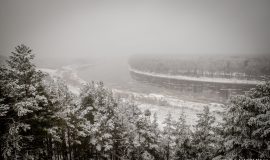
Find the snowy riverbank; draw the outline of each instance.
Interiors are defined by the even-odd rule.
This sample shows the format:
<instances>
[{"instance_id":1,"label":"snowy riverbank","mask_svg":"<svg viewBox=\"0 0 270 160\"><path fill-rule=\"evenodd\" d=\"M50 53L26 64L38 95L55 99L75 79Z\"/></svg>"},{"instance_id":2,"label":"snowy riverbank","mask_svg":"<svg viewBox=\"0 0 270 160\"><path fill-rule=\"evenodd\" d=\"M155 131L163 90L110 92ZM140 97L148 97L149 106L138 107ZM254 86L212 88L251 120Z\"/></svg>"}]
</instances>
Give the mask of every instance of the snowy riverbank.
<instances>
[{"instance_id":1,"label":"snowy riverbank","mask_svg":"<svg viewBox=\"0 0 270 160\"><path fill-rule=\"evenodd\" d=\"M54 79L59 79L63 80L66 84L68 88L73 94L78 95L79 95L81 87L84 85L82 84L86 84L86 81L85 81L79 77L74 69L68 66L66 66L59 69L53 69L43 68L39 68L39 70L45 73L46 73Z\"/></svg>"},{"instance_id":2,"label":"snowy riverbank","mask_svg":"<svg viewBox=\"0 0 270 160\"><path fill-rule=\"evenodd\" d=\"M129 68L129 71L134 73L143 75L148 76L160 78L172 79L177 80L193 81L196 82L209 82L214 83L231 84L244 84L253 85L262 84L263 82L264 81L251 80L247 80L233 79L219 78L201 77L194 77L179 75L175 75L161 74L157 73L149 72L142 71L131 68Z\"/></svg>"},{"instance_id":3,"label":"snowy riverbank","mask_svg":"<svg viewBox=\"0 0 270 160\"><path fill-rule=\"evenodd\" d=\"M209 106L210 111L215 115L216 118L220 123L221 119L220 112L224 111L224 106L223 104L215 103L202 103L182 100L175 97L157 94L152 93L150 94L146 94L126 91L113 89L113 92L116 97L119 97L125 100L127 100L135 102L142 111L147 110L145 109L151 110L152 114L156 113L158 118L158 122L162 127L162 123L168 113L171 113L174 120L177 120L183 110L186 115L186 119L188 124L192 125L196 123L197 119L197 118L196 114L201 113L203 110L204 106Z\"/></svg>"}]
</instances>

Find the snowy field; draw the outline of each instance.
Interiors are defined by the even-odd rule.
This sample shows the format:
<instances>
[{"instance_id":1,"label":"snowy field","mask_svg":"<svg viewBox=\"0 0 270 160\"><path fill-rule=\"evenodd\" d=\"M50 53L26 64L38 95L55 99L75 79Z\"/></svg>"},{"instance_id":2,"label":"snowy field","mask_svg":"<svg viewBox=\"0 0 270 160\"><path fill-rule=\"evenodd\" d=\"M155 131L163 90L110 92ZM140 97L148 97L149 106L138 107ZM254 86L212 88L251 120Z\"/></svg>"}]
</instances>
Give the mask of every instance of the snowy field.
<instances>
[{"instance_id":1,"label":"snowy field","mask_svg":"<svg viewBox=\"0 0 270 160\"><path fill-rule=\"evenodd\" d=\"M219 113L224 110L224 105L216 103L201 103L181 100L175 97L161 95L152 93L153 94L147 94L131 92L119 90L114 89L113 92L116 97L122 97L123 99L127 99L135 102L142 111L148 109L150 110L152 114L156 113L158 118L158 122L162 127L162 123L168 113L171 113L174 120L177 120L182 111L184 111L186 118L188 124L191 125L195 124L197 120L197 118L196 114L201 113L203 110L204 106L209 106L210 110L215 116L217 120L217 121L221 121L221 118Z\"/></svg>"}]
</instances>

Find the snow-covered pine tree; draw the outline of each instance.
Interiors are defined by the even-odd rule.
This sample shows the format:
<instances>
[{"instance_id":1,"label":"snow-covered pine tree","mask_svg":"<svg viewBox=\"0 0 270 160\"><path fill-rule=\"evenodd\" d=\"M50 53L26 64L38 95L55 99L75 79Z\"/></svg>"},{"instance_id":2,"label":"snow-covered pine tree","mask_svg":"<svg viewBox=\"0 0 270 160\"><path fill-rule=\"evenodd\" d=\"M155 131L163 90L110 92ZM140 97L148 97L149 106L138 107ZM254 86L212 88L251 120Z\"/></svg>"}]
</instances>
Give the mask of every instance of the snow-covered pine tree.
<instances>
[{"instance_id":1,"label":"snow-covered pine tree","mask_svg":"<svg viewBox=\"0 0 270 160\"><path fill-rule=\"evenodd\" d=\"M172 117L171 113L168 113L163 123L164 125L162 133L162 141L163 153L164 159L169 160L173 157L174 153L175 143L175 139L174 135L175 129L175 122L172 118Z\"/></svg>"},{"instance_id":2,"label":"snow-covered pine tree","mask_svg":"<svg viewBox=\"0 0 270 160\"><path fill-rule=\"evenodd\" d=\"M215 117L211 114L208 106L205 106L202 113L197 114L198 118L199 118L195 126L194 125L195 130L193 135L192 144L195 150L196 156L196 158L203 160L212 159L214 155L215 151L214 144L214 134L213 125L215 121Z\"/></svg>"},{"instance_id":3,"label":"snow-covered pine tree","mask_svg":"<svg viewBox=\"0 0 270 160\"><path fill-rule=\"evenodd\" d=\"M48 157L48 159L57 159L57 155L60 154L63 156L63 159L71 159L75 157L78 153L76 151L77 144L80 144L79 138L79 132L80 124L82 121L76 113L77 109L76 104L75 97L68 89L64 82L60 79L55 79L48 76L46 78L45 84L49 107L50 105L50 109L53 113L46 116L47 121L50 121L51 127L47 129L47 137L45 141Z\"/></svg>"},{"instance_id":4,"label":"snow-covered pine tree","mask_svg":"<svg viewBox=\"0 0 270 160\"><path fill-rule=\"evenodd\" d=\"M145 154L145 155L149 155L148 150L147 152L147 147L150 145L151 137L149 137L150 118L151 112L148 110L147 110L142 114L140 115L135 123L135 130L134 139L132 143L134 147L133 147L132 151L133 150L131 155L132 159L142 159L142 155Z\"/></svg>"},{"instance_id":5,"label":"snow-covered pine tree","mask_svg":"<svg viewBox=\"0 0 270 160\"><path fill-rule=\"evenodd\" d=\"M29 47L22 45L17 46L7 62L8 66L1 68L1 97L0 102L1 104L0 109L5 111L0 115L1 133L1 155L6 159L31 158L38 151L40 146L32 146L38 143L32 143L35 138L34 134L43 134L42 130L38 130L31 126L36 124L38 126L42 120L40 116L44 107L47 106L47 100L44 93L44 89L42 83L43 74L36 70L35 66L32 62L34 55Z\"/></svg>"},{"instance_id":6,"label":"snow-covered pine tree","mask_svg":"<svg viewBox=\"0 0 270 160\"><path fill-rule=\"evenodd\" d=\"M124 104L120 102L122 101L118 101L117 104L119 104L115 108L113 119L113 123L112 136L111 138L113 142L111 152L111 159L127 159L128 155L128 152L131 147L130 143L129 142L129 138L131 134L134 130L134 125L131 124L129 118L130 115L129 112L131 108L128 103Z\"/></svg>"},{"instance_id":7,"label":"snow-covered pine tree","mask_svg":"<svg viewBox=\"0 0 270 160\"><path fill-rule=\"evenodd\" d=\"M122 140L122 143L125 143L125 156L123 156L127 159L138 159L138 157L142 154L137 154L140 152L139 147L141 147L138 136L139 129L137 128L140 123L138 122L140 121L142 116L143 116L142 112L132 100L126 100L118 103L118 111L119 109L121 113L122 121L124 122L125 128L126 128L124 133L121 133L125 135L127 141L123 142ZM117 117L119 116L118 114Z\"/></svg>"},{"instance_id":8,"label":"snow-covered pine tree","mask_svg":"<svg viewBox=\"0 0 270 160\"><path fill-rule=\"evenodd\" d=\"M86 85L82 92L81 99L81 106L84 113L84 117L91 123L91 128L92 132L89 136L89 140L85 140L91 142L87 145L94 146L89 153L93 152L97 155L101 157L107 157L110 155L113 145L112 147L113 142L112 137L113 128L114 128L113 118L115 114L115 109L118 105L112 95L111 91L105 88L102 82L96 83L92 82L94 83Z\"/></svg>"},{"instance_id":9,"label":"snow-covered pine tree","mask_svg":"<svg viewBox=\"0 0 270 160\"><path fill-rule=\"evenodd\" d=\"M154 128L150 118L151 118L151 111L148 109L147 108L144 112L144 113L140 119L138 120L137 125L139 140L140 148L143 152L141 153L144 155L148 155L147 158L148 159L159 159L161 158L160 154L159 145L158 147L159 142L158 138L159 138L158 128ZM154 125L156 125L155 123ZM143 158L142 156L141 158Z\"/></svg>"},{"instance_id":10,"label":"snow-covered pine tree","mask_svg":"<svg viewBox=\"0 0 270 160\"><path fill-rule=\"evenodd\" d=\"M175 143L176 143L174 159L179 160L191 159L193 152L192 154L191 144L191 131L189 125L186 124L186 116L184 110L182 109L181 113L178 120L176 121L175 126L175 133L174 131L175 139Z\"/></svg>"},{"instance_id":11,"label":"snow-covered pine tree","mask_svg":"<svg viewBox=\"0 0 270 160\"><path fill-rule=\"evenodd\" d=\"M262 158L270 157L270 81L269 81L264 84L258 85L256 88L251 90L248 94L249 97L254 100L258 102L256 104L255 102L257 112L255 117L250 119L249 121L249 125L254 126L255 126L255 130L252 134L255 138L260 147L256 148L257 152L259 152L259 157Z\"/></svg>"},{"instance_id":12,"label":"snow-covered pine tree","mask_svg":"<svg viewBox=\"0 0 270 160\"><path fill-rule=\"evenodd\" d=\"M158 136L159 138L160 131L158 127L159 127L157 114L156 111L153 115L153 119L151 125L151 129L152 127L153 132L157 138Z\"/></svg>"},{"instance_id":13,"label":"snow-covered pine tree","mask_svg":"<svg viewBox=\"0 0 270 160\"><path fill-rule=\"evenodd\" d=\"M149 151L152 156L156 159L162 159L162 150L160 146L161 146L161 131L159 127L157 114L156 111L153 115L153 119L150 126L150 132L152 135L153 136L152 149L153 150Z\"/></svg>"},{"instance_id":14,"label":"snow-covered pine tree","mask_svg":"<svg viewBox=\"0 0 270 160\"><path fill-rule=\"evenodd\" d=\"M224 135L225 154L225 158L237 159L260 158L270 158L270 94L270 83L268 82L264 84L259 85L254 89L250 90L246 95L238 96L231 97L230 104L227 109L224 118L224 122L223 126L224 130L223 137Z\"/></svg>"}]
</instances>

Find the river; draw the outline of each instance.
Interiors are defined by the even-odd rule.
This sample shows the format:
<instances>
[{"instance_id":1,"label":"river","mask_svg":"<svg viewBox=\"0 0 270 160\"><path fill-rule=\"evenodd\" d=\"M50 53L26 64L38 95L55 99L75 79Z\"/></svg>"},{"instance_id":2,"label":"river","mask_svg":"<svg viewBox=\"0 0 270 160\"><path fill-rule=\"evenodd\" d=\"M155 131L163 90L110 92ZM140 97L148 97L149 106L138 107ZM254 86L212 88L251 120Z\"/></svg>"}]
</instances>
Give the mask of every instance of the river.
<instances>
[{"instance_id":1,"label":"river","mask_svg":"<svg viewBox=\"0 0 270 160\"><path fill-rule=\"evenodd\" d=\"M186 82L182 85L173 84L167 85L154 78L155 79L143 78L131 72L128 63L128 57L111 57L109 58L103 58L94 62L94 63L83 65L77 65L75 69L79 77L88 82L95 81L103 81L106 87L112 89L116 96L123 98L130 99L131 96L142 110L148 109L157 113L159 123L161 124L168 112L172 113L173 118L177 119L183 109L187 116L187 122L190 124L194 124L197 119L196 114L202 112L203 106L208 105L213 113L215 113L217 120L221 118L219 114L224 109L224 105L227 101L229 94L221 89L212 89L208 87L194 87L193 83ZM244 91L239 92L233 89L236 86L232 85L228 88L232 89L231 94L243 94Z\"/></svg>"}]
</instances>

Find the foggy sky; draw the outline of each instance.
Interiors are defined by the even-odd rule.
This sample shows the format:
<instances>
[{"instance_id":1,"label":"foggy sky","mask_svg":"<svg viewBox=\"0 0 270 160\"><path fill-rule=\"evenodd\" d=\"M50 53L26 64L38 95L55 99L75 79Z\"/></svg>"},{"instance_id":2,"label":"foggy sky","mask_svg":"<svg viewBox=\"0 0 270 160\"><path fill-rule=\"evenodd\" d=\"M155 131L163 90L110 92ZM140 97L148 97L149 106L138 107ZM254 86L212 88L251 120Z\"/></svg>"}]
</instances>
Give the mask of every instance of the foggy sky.
<instances>
[{"instance_id":1,"label":"foggy sky","mask_svg":"<svg viewBox=\"0 0 270 160\"><path fill-rule=\"evenodd\" d=\"M165 54L204 54L208 53L215 54L249 54L270 53L270 0L187 0L183 1L179 0L134 0L116 1L110 0L106 1L98 0L94 1L84 0L0 0L0 54L7 55L12 51L14 46L23 43L33 48L38 57L82 57L94 55L108 55L160 53Z\"/></svg>"}]
</instances>

